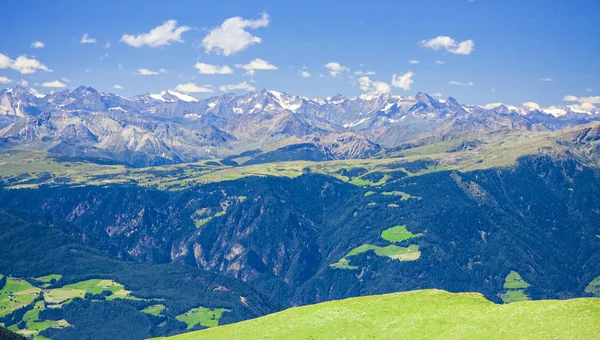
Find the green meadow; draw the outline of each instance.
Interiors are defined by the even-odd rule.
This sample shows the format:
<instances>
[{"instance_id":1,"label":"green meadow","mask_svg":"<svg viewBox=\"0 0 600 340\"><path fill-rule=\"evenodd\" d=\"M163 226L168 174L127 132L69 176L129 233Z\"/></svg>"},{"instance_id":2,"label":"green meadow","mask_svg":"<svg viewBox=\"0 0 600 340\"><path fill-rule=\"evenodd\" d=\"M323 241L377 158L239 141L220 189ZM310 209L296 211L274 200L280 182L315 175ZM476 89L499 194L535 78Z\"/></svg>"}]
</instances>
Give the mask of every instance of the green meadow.
<instances>
[{"instance_id":1,"label":"green meadow","mask_svg":"<svg viewBox=\"0 0 600 340\"><path fill-rule=\"evenodd\" d=\"M502 305L494 304L478 293L453 293L437 290L422 290L382 295L361 297L292 308L252 320L169 337L170 340L231 339L495 339L501 340L528 339L598 339L600 331L600 298L583 298L568 300L550 300L528 301Z\"/></svg>"}]
</instances>

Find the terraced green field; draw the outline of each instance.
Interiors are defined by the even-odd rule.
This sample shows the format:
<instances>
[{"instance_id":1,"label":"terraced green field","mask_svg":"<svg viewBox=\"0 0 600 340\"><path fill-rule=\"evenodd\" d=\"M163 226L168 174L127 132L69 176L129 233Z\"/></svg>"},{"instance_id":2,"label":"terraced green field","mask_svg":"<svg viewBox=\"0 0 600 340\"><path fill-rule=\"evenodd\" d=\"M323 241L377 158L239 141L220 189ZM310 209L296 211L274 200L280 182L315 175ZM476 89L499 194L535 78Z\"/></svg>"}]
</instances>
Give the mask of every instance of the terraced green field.
<instances>
[{"instance_id":1,"label":"terraced green field","mask_svg":"<svg viewBox=\"0 0 600 340\"><path fill-rule=\"evenodd\" d=\"M169 340L233 339L508 339L599 339L600 333L600 298L584 298L558 301L554 300L527 301L504 305L494 304L477 293L452 293L436 290L423 290L383 295L362 297L293 308L277 313L251 320L170 337Z\"/></svg>"}]
</instances>

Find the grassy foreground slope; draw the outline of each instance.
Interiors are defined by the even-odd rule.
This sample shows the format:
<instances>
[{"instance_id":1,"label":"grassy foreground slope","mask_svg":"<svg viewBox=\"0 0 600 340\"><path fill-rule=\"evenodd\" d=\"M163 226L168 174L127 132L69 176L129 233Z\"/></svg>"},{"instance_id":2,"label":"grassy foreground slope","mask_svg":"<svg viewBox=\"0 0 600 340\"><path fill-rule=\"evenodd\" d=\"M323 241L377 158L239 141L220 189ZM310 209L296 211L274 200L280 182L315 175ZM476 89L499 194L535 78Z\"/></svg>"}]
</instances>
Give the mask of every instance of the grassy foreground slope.
<instances>
[{"instance_id":1,"label":"grassy foreground slope","mask_svg":"<svg viewBox=\"0 0 600 340\"><path fill-rule=\"evenodd\" d=\"M417 291L354 298L294 308L248 321L170 337L169 340L208 339L388 339L394 338L411 339L547 339L600 339L600 298L585 298L566 300L550 300L528 301L502 305L494 304L477 293L453 293L437 290L421 290Z\"/></svg>"}]
</instances>

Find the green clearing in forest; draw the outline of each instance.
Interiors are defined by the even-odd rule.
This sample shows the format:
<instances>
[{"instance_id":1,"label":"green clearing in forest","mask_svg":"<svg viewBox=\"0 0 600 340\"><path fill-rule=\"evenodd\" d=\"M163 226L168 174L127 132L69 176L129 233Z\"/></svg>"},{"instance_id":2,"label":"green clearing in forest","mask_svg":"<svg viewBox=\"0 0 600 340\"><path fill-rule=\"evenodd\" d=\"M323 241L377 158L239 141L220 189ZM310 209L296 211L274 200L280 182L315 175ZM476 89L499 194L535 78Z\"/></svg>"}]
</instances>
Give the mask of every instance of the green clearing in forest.
<instances>
[{"instance_id":1,"label":"green clearing in forest","mask_svg":"<svg viewBox=\"0 0 600 340\"><path fill-rule=\"evenodd\" d=\"M507 276L505 279L504 288L509 289L524 289L530 286L529 285L526 281L524 281L519 273L515 271L511 271Z\"/></svg>"},{"instance_id":2,"label":"green clearing in forest","mask_svg":"<svg viewBox=\"0 0 600 340\"><path fill-rule=\"evenodd\" d=\"M381 237L386 240L392 242L399 242L410 239L422 236L422 234L414 234L407 230L404 225L399 225L391 228L387 229L382 232Z\"/></svg>"},{"instance_id":3,"label":"green clearing in forest","mask_svg":"<svg viewBox=\"0 0 600 340\"><path fill-rule=\"evenodd\" d=\"M523 290L509 290L505 293L501 295L501 299L502 299L504 303L511 303L530 300L529 296L526 295Z\"/></svg>"},{"instance_id":4,"label":"green clearing in forest","mask_svg":"<svg viewBox=\"0 0 600 340\"><path fill-rule=\"evenodd\" d=\"M219 319L221 318L223 312L227 312L228 310L222 308L218 308L210 309L211 308L197 307L199 308L194 308L187 312L183 314L176 316L176 319L187 324L189 329L190 329L199 324L205 327L214 327L218 326Z\"/></svg>"},{"instance_id":5,"label":"green clearing in forest","mask_svg":"<svg viewBox=\"0 0 600 340\"><path fill-rule=\"evenodd\" d=\"M156 316L160 316L163 310L164 311L165 310L165 306L161 304L157 304L155 305L149 306L142 310L144 313Z\"/></svg>"},{"instance_id":6,"label":"green clearing in forest","mask_svg":"<svg viewBox=\"0 0 600 340\"><path fill-rule=\"evenodd\" d=\"M421 255L418 245L410 245L407 247L401 247L394 244L386 246L379 246L368 244L364 244L351 250L337 262L329 265L331 268L338 269L358 269L359 267L350 264L349 256L350 257L369 251L374 251L377 256L387 257L398 260L402 262L407 261L414 261L419 259ZM414 234L408 231L405 226L399 225L382 231L381 236L383 239L392 243L401 242L410 239L422 236L422 234Z\"/></svg>"},{"instance_id":7,"label":"green clearing in forest","mask_svg":"<svg viewBox=\"0 0 600 340\"><path fill-rule=\"evenodd\" d=\"M330 263L330 267L338 269L349 269L351 270L360 268L358 266L354 266L350 265L349 260L345 258L341 258L338 262L331 264Z\"/></svg>"},{"instance_id":8,"label":"green clearing in forest","mask_svg":"<svg viewBox=\"0 0 600 340\"><path fill-rule=\"evenodd\" d=\"M196 228L200 228L207 223L212 219L212 216L209 217L193 221L195 222L195 226Z\"/></svg>"},{"instance_id":9,"label":"green clearing in forest","mask_svg":"<svg viewBox=\"0 0 600 340\"><path fill-rule=\"evenodd\" d=\"M511 271L505 278L504 288L507 289L505 293L500 294L501 299L506 303L510 303L530 300L529 296L525 293L525 289L531 285L525 281L524 281L519 273L515 271Z\"/></svg>"},{"instance_id":10,"label":"green clearing in forest","mask_svg":"<svg viewBox=\"0 0 600 340\"><path fill-rule=\"evenodd\" d=\"M37 281L44 283L49 283L53 280L58 281L62 278L62 275L58 274L52 274L44 276L35 278L33 278Z\"/></svg>"}]
</instances>

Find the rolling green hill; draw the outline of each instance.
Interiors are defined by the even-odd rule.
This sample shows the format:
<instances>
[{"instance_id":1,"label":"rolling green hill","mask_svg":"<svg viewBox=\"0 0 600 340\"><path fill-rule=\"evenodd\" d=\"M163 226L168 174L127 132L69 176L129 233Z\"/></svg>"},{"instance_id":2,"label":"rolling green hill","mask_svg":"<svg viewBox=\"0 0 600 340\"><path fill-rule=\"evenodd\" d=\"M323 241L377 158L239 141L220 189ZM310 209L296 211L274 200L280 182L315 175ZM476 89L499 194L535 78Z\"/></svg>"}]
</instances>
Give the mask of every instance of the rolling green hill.
<instances>
[{"instance_id":1,"label":"rolling green hill","mask_svg":"<svg viewBox=\"0 0 600 340\"><path fill-rule=\"evenodd\" d=\"M453 293L437 290L422 290L409 292L347 299L294 308L248 321L175 336L167 339L174 340L218 339L384 339L400 338L406 339L600 339L600 299L595 298L531 301L502 305L494 304L477 293Z\"/></svg>"}]
</instances>

